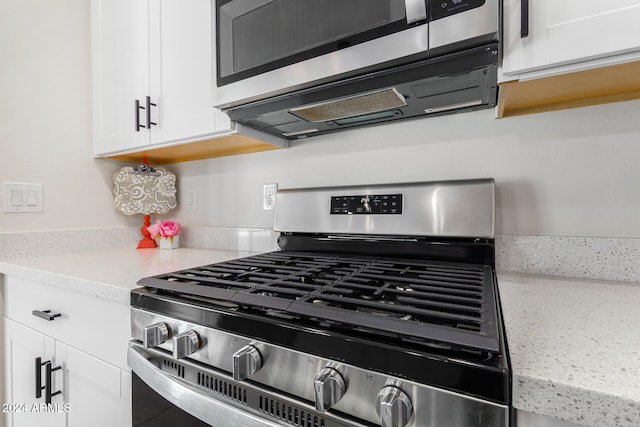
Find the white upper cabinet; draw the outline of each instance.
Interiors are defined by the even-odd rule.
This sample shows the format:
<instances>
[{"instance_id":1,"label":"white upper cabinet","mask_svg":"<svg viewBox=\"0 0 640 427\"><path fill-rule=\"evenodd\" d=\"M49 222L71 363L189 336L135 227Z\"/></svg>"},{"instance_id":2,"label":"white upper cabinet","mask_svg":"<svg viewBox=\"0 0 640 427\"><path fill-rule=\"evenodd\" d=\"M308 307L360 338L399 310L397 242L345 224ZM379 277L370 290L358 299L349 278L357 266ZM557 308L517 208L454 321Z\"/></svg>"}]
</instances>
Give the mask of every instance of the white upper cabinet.
<instances>
[{"instance_id":1,"label":"white upper cabinet","mask_svg":"<svg viewBox=\"0 0 640 427\"><path fill-rule=\"evenodd\" d=\"M143 102L149 93L149 13L147 0L92 0L92 31L93 73L94 149L96 153L119 150L149 144L149 133L136 131L135 100ZM144 111L139 111L140 119L144 121Z\"/></svg>"},{"instance_id":2,"label":"white upper cabinet","mask_svg":"<svg viewBox=\"0 0 640 427\"><path fill-rule=\"evenodd\" d=\"M575 71L615 63L614 56L640 51L640 2L636 0L611 0L606 2L591 0L564 0L560 1L540 0L521 0L504 0L503 65L502 71L506 80L512 77L517 78L519 74L595 60L601 61L562 69L561 72ZM529 35L521 38L521 15L528 5Z\"/></svg>"},{"instance_id":3,"label":"white upper cabinet","mask_svg":"<svg viewBox=\"0 0 640 427\"><path fill-rule=\"evenodd\" d=\"M150 44L151 52L150 94L158 108L151 117L156 117L158 125L151 128L152 139L158 142L180 140L187 136L196 137L213 133L220 129L225 130L216 126L212 95L213 68L212 49L211 0L190 0L187 4L180 0L150 0L151 29L152 39L163 42Z\"/></svg>"},{"instance_id":4,"label":"white upper cabinet","mask_svg":"<svg viewBox=\"0 0 640 427\"><path fill-rule=\"evenodd\" d=\"M131 150L149 145L173 144L203 139L230 132L231 124L225 114L214 109L212 100L213 84L212 7L211 0L190 0L186 2L179 0L92 0L94 99L94 154L99 155Z\"/></svg>"}]
</instances>

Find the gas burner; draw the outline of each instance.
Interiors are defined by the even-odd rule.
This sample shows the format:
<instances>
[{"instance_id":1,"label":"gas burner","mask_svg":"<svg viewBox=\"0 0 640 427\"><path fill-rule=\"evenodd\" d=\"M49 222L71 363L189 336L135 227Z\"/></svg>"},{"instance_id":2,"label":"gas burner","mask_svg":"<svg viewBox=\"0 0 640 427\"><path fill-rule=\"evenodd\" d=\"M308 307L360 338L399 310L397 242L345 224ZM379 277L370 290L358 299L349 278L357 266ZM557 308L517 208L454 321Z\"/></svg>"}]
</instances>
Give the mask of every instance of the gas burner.
<instances>
[{"instance_id":1,"label":"gas burner","mask_svg":"<svg viewBox=\"0 0 640 427\"><path fill-rule=\"evenodd\" d=\"M385 311L367 307L357 307L355 311L359 312L371 314L376 316L391 317L401 320L406 321L416 321L411 315L398 313L397 312Z\"/></svg>"},{"instance_id":2,"label":"gas burner","mask_svg":"<svg viewBox=\"0 0 640 427\"><path fill-rule=\"evenodd\" d=\"M422 340L441 341L443 327L447 329L446 341L464 347L488 351L497 351L497 333L494 329L496 312L493 300L493 275L489 267L472 265L436 263L430 261L393 259L366 256L332 255L314 253L279 251L217 264L213 266L168 274L142 280L141 284L171 292L180 280L185 280L176 291L234 302L246 307L281 310L295 316L330 320L343 325L350 325ZM236 281L214 277L210 274L199 275L197 271L228 270L237 269L242 265L252 274L240 275L243 280ZM462 284L448 279L462 269L473 272ZM334 270L335 264L357 266L343 275ZM254 266L271 265L271 272L256 273ZM469 336L470 331L475 332L475 336Z\"/></svg>"}]
</instances>

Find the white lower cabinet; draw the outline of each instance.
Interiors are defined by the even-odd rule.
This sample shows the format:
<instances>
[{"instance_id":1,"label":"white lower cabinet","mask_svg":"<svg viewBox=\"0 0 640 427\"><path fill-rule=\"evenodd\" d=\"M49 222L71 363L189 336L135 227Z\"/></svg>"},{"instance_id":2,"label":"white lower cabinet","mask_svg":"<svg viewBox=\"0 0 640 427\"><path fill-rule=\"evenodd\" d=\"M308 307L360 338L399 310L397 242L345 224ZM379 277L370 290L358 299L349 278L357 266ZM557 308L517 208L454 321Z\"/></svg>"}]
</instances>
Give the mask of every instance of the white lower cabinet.
<instances>
[{"instance_id":1,"label":"white lower cabinet","mask_svg":"<svg viewBox=\"0 0 640 427\"><path fill-rule=\"evenodd\" d=\"M120 347L124 355L130 332L124 325L128 322L128 306L46 286L40 283L9 276L4 280L4 330L5 400L3 408L7 427L88 427L126 427L131 425L131 373L113 347ZM88 335L89 330L111 348L108 352L103 347L89 344L97 337ZM33 310L42 310L58 317L49 320L33 315ZM112 319L110 328L104 326L105 319ZM86 315L94 309L92 318Z\"/></svg>"},{"instance_id":2,"label":"white lower cabinet","mask_svg":"<svg viewBox=\"0 0 640 427\"><path fill-rule=\"evenodd\" d=\"M84 353L69 346L63 346L60 352L66 351L66 360L64 361L65 373L64 395L70 406L67 415L67 427L104 426L126 426L131 425L131 374Z\"/></svg>"},{"instance_id":3,"label":"white lower cabinet","mask_svg":"<svg viewBox=\"0 0 640 427\"><path fill-rule=\"evenodd\" d=\"M107 427L131 425L131 374L67 345L9 319L5 318L6 397L7 427L87 427ZM47 390L48 363L51 363L52 372L50 373L51 391ZM47 393L56 394L59 390L60 393L52 396L50 405L46 403ZM40 390L40 397L36 397L38 383L45 389ZM39 367L40 373L39 383L37 373ZM36 363L40 357L40 366Z\"/></svg>"},{"instance_id":4,"label":"white lower cabinet","mask_svg":"<svg viewBox=\"0 0 640 427\"><path fill-rule=\"evenodd\" d=\"M36 398L36 360L40 357L42 362L50 361L56 364L55 355L55 344L54 340L38 332L5 318L4 322L5 332L5 407L7 426L12 427L39 427L64 426L64 412L54 412L40 411L40 404L46 402L43 397L45 390L40 389L41 396ZM40 367L41 376L40 382L43 386L46 374L44 367ZM58 375L54 375L53 386L59 385ZM52 402L60 403L62 399L58 397L52 399Z\"/></svg>"}]
</instances>

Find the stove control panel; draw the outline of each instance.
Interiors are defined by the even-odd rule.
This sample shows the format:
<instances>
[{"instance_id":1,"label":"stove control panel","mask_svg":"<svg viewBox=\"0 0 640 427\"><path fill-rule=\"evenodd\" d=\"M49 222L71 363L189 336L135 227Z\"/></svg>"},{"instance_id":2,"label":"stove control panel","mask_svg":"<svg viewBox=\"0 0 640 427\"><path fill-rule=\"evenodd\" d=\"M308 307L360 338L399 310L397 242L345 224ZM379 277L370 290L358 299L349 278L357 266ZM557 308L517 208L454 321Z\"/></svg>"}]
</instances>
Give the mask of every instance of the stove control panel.
<instances>
[{"instance_id":1,"label":"stove control panel","mask_svg":"<svg viewBox=\"0 0 640 427\"><path fill-rule=\"evenodd\" d=\"M256 411L277 425L281 425L285 407L287 416L304 411L311 419L308 425L314 425L314 416L328 427L356 426L354 420L360 420L357 425L374 425L385 427L446 426L452 427L477 426L479 419L492 420L491 426L500 427L508 426L510 407L404 379L385 373L368 370L345 363L298 351L163 315L134 308L131 313L133 345L143 349L144 341L150 347L142 353L155 357L153 364L170 377L177 376L180 382L191 384L209 396L227 403L239 402L233 390L242 390L242 396L250 396L242 404ZM204 386L199 378L218 379L219 388ZM165 342L154 346L150 346L164 338L170 336ZM172 363L159 365L160 358Z\"/></svg>"},{"instance_id":2,"label":"stove control panel","mask_svg":"<svg viewBox=\"0 0 640 427\"><path fill-rule=\"evenodd\" d=\"M331 196L331 206L330 215L373 215L379 214L390 215L400 215L403 211L403 194L382 194L378 195L363 195Z\"/></svg>"}]
</instances>

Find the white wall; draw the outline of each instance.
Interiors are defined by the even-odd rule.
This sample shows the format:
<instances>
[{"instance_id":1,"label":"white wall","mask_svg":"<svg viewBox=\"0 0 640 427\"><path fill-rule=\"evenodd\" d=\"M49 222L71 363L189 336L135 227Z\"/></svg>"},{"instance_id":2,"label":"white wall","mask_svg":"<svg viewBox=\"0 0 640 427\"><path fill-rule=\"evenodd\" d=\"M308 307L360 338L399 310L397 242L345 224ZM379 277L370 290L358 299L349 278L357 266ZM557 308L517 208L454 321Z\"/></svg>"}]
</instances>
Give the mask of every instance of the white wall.
<instances>
[{"instance_id":1,"label":"white wall","mask_svg":"<svg viewBox=\"0 0 640 427\"><path fill-rule=\"evenodd\" d=\"M261 211L262 183L278 182L281 187L294 187L487 177L495 177L498 185L497 233L510 234L640 237L640 100L501 120L493 120L493 110L379 126L308 139L285 150L182 163L168 167L178 173L179 190L194 186L198 193L198 210L192 213L181 210L172 214L188 225L244 227L271 227L272 213ZM43 214L0 214L0 232L139 225L139 217L126 217L113 209L111 173L122 165L106 160L91 160L90 2L86 0L0 0L0 181L44 182L45 210Z\"/></svg>"},{"instance_id":2,"label":"white wall","mask_svg":"<svg viewBox=\"0 0 640 427\"><path fill-rule=\"evenodd\" d=\"M129 218L113 210L111 174L122 165L102 160L92 160L91 135L91 97L90 2L86 0L0 0L0 181L44 183L44 213L0 214L0 232L77 228L86 228L141 224L141 218Z\"/></svg>"},{"instance_id":3,"label":"white wall","mask_svg":"<svg viewBox=\"0 0 640 427\"><path fill-rule=\"evenodd\" d=\"M187 225L271 227L273 213L261 211L262 183L278 182L279 188L488 177L495 177L497 184L497 233L506 234L631 237L640 237L640 100L620 103L498 120L493 119L493 110L376 126L308 139L284 150L183 163L171 166L179 177L179 190L195 186L198 196L198 210L194 212L181 210L175 215Z\"/></svg>"}]
</instances>

